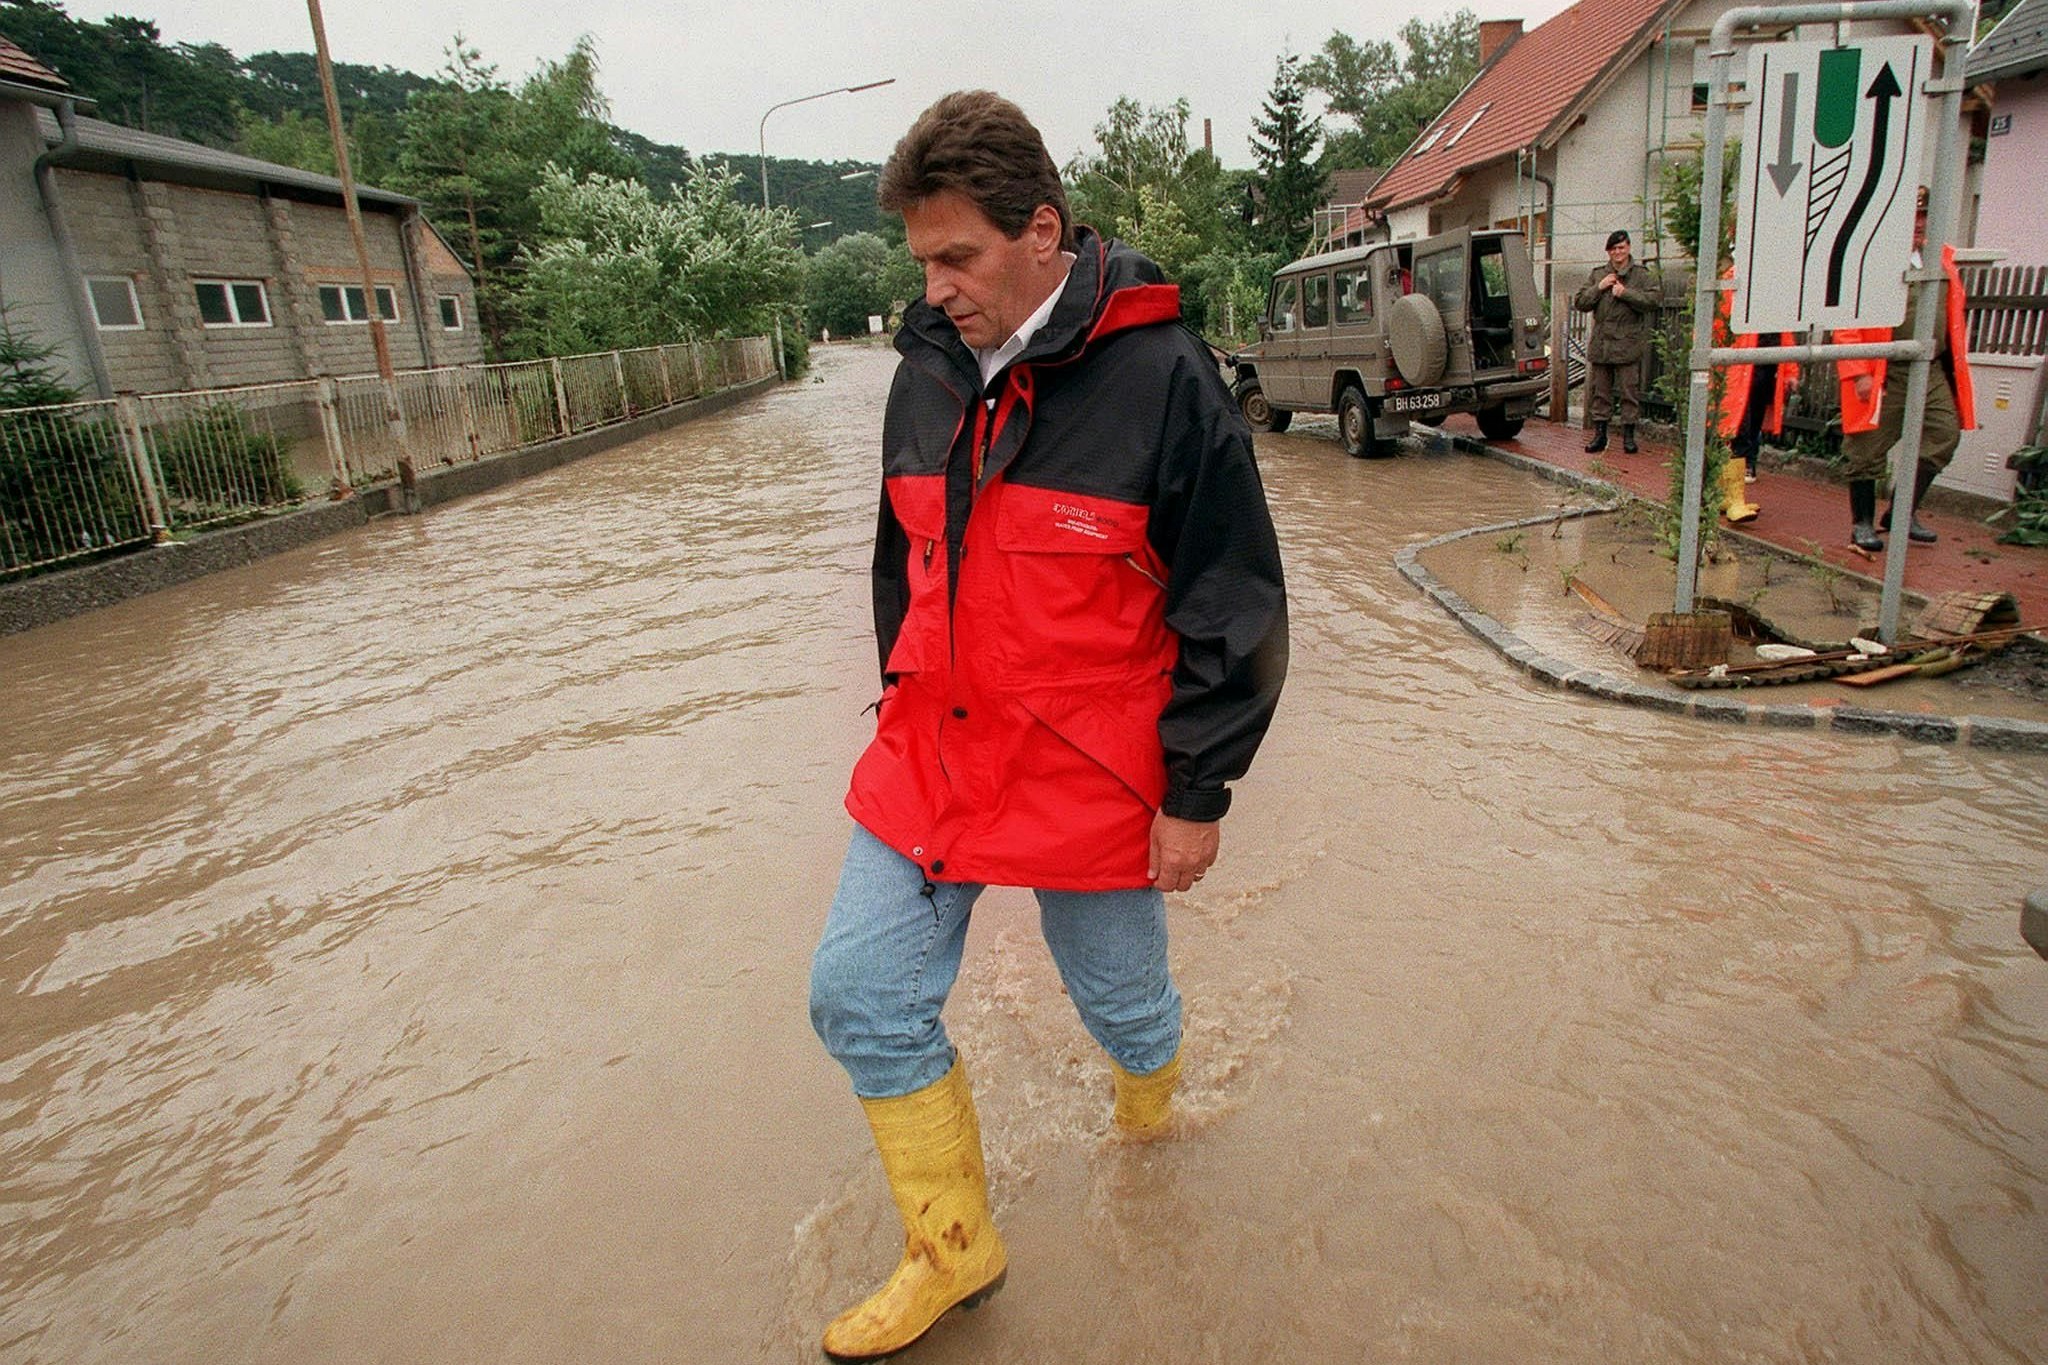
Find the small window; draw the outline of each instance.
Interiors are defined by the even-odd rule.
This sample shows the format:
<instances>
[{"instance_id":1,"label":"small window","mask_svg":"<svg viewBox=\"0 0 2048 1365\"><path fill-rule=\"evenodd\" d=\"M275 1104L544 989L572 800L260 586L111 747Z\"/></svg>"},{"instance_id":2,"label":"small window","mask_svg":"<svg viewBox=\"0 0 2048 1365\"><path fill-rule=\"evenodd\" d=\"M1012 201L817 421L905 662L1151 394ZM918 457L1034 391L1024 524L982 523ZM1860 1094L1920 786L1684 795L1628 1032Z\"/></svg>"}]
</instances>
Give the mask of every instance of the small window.
<instances>
[{"instance_id":1,"label":"small window","mask_svg":"<svg viewBox=\"0 0 2048 1365\"><path fill-rule=\"evenodd\" d=\"M1297 283L1293 278L1275 283L1271 315L1273 329L1277 332L1292 332L1296 324Z\"/></svg>"},{"instance_id":2,"label":"small window","mask_svg":"<svg viewBox=\"0 0 2048 1365\"><path fill-rule=\"evenodd\" d=\"M97 328L104 331L125 330L140 330L144 326L133 281L126 277L89 278L86 282Z\"/></svg>"},{"instance_id":3,"label":"small window","mask_svg":"<svg viewBox=\"0 0 2048 1365\"><path fill-rule=\"evenodd\" d=\"M442 295L437 297L442 326L445 331L457 332L462 330L462 320L461 301L458 295Z\"/></svg>"},{"instance_id":4,"label":"small window","mask_svg":"<svg viewBox=\"0 0 2048 1365\"><path fill-rule=\"evenodd\" d=\"M237 326L263 327L271 325L265 286L259 281L194 280L195 295L203 325L216 327Z\"/></svg>"},{"instance_id":5,"label":"small window","mask_svg":"<svg viewBox=\"0 0 2048 1365\"><path fill-rule=\"evenodd\" d=\"M1370 274L1362 267L1340 271L1334 275L1336 319L1339 324L1370 323L1374 317L1374 307Z\"/></svg>"},{"instance_id":6,"label":"small window","mask_svg":"<svg viewBox=\"0 0 2048 1365\"><path fill-rule=\"evenodd\" d=\"M1330 319L1329 296L1329 276L1317 274L1303 279L1303 327L1308 328L1322 328L1328 326Z\"/></svg>"},{"instance_id":7,"label":"small window","mask_svg":"<svg viewBox=\"0 0 2048 1365\"><path fill-rule=\"evenodd\" d=\"M1491 107L1490 102L1483 105L1466 120L1445 144L1446 148L1453 146L1468 132Z\"/></svg>"},{"instance_id":8,"label":"small window","mask_svg":"<svg viewBox=\"0 0 2048 1365\"><path fill-rule=\"evenodd\" d=\"M329 323L366 323L369 315L362 286L320 285L319 294L323 317ZM390 286L378 285L375 289L379 316L386 321L398 321L396 290Z\"/></svg>"},{"instance_id":9,"label":"small window","mask_svg":"<svg viewBox=\"0 0 2048 1365\"><path fill-rule=\"evenodd\" d=\"M1414 270L1414 291L1430 298L1441 315L1447 319L1464 315L1464 286L1465 252L1458 250L1448 250L1416 259Z\"/></svg>"}]
</instances>

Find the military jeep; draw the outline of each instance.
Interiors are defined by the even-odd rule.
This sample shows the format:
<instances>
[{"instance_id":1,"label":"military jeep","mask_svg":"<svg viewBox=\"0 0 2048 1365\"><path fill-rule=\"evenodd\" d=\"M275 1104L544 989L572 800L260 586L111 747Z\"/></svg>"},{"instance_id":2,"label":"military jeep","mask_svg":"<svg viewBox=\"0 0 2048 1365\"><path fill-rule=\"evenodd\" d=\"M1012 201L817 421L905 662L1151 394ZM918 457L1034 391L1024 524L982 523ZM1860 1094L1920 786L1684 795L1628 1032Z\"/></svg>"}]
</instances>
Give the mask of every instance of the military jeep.
<instances>
[{"instance_id":1,"label":"military jeep","mask_svg":"<svg viewBox=\"0 0 2048 1365\"><path fill-rule=\"evenodd\" d=\"M1255 431L1284 432L1295 412L1336 413L1342 446L1354 457L1387 456L1412 419L1435 425L1451 412L1471 412L1489 440L1514 438L1549 383L1543 311L1521 232L1461 229L1421 241L1375 244L1314 255L1291 263L1276 274L1257 342L1227 357L1240 410Z\"/></svg>"}]
</instances>

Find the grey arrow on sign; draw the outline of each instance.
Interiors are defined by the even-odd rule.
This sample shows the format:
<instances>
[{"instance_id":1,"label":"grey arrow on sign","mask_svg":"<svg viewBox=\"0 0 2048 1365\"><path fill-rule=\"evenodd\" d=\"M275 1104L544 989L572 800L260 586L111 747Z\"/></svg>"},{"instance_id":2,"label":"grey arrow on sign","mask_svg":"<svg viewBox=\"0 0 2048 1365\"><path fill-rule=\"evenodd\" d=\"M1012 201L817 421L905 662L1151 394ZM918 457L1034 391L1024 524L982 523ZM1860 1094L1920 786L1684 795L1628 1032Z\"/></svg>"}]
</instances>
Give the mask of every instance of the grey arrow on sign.
<instances>
[{"instance_id":1,"label":"grey arrow on sign","mask_svg":"<svg viewBox=\"0 0 2048 1365\"><path fill-rule=\"evenodd\" d=\"M1779 136L1778 159L1768 169L1778 194L1782 199L1799 175L1804 164L1793 159L1796 139L1798 104L1798 72L1788 72L1783 77Z\"/></svg>"}]
</instances>

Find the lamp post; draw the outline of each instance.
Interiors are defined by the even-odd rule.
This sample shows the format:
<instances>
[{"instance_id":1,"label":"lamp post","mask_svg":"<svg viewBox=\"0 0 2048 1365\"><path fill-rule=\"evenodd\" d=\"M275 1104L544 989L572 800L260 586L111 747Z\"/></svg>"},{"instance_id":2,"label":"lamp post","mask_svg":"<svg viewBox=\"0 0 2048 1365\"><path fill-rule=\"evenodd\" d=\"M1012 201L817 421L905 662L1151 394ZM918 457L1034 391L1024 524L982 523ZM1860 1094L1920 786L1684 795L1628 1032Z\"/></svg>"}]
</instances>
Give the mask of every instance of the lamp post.
<instances>
[{"instance_id":1,"label":"lamp post","mask_svg":"<svg viewBox=\"0 0 2048 1365\"><path fill-rule=\"evenodd\" d=\"M757 128L757 145L764 214L771 207L766 164L765 139L765 125L770 114L782 108L843 93L854 93L893 84L894 77L851 86L834 88L771 105L762 115ZM777 365L780 377L786 380L788 376L784 366L780 309L777 309L775 324L775 341Z\"/></svg>"},{"instance_id":2,"label":"lamp post","mask_svg":"<svg viewBox=\"0 0 2048 1365\"><path fill-rule=\"evenodd\" d=\"M764 210L770 207L765 150L765 125L770 114L782 108L843 93L854 93L893 84L896 78L886 78L881 80L845 87L836 88L781 102L771 106L762 115L757 132L761 185Z\"/></svg>"}]
</instances>

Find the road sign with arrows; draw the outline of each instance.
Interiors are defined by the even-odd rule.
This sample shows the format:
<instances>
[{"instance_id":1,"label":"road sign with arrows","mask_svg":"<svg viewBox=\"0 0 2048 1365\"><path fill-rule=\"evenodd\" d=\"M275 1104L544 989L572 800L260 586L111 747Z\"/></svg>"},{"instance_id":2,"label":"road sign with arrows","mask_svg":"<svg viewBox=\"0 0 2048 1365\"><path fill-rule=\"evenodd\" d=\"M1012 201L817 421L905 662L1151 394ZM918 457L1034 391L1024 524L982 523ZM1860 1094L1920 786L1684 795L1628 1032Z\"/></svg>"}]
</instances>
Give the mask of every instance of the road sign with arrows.
<instances>
[{"instance_id":1,"label":"road sign with arrows","mask_svg":"<svg viewBox=\"0 0 2048 1365\"><path fill-rule=\"evenodd\" d=\"M1898 325L1904 316L1915 198L1920 176L1922 136L1930 106L1920 92L1930 73L1933 42L1927 37L1872 36L1836 43L1763 43L1747 51L1749 97L1741 146L1742 170L1735 189L1737 292L1731 311L1736 332Z\"/></svg>"}]
</instances>

